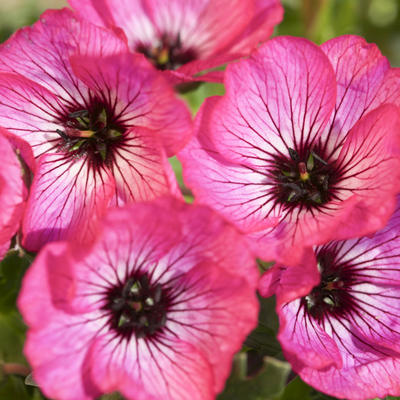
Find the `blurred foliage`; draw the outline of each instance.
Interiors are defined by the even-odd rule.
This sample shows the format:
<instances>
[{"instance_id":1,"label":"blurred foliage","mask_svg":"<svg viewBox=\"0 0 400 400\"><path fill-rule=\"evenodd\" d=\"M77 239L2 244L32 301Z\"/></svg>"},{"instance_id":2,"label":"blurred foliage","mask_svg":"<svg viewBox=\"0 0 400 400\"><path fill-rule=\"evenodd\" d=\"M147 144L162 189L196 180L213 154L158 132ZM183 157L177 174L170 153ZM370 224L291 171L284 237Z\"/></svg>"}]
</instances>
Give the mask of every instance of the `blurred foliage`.
<instances>
[{"instance_id":1,"label":"blurred foliage","mask_svg":"<svg viewBox=\"0 0 400 400\"><path fill-rule=\"evenodd\" d=\"M345 34L357 34L365 37L368 42L374 42L389 59L393 66L400 66L400 0L282 0L285 10L284 21L276 28L275 35L291 35L305 37L319 44L331 38ZM233 369L225 390L217 399L222 400L328 400L333 398L318 392L303 382L291 372L289 364L284 361L279 343L276 338L278 323L274 308L274 299L260 299L261 307L259 318L259 325L246 339L242 351L235 358ZM12 362L27 365L22 353L22 348L25 335L25 327L16 307L16 300L22 278L31 260L13 250L0 264L0 364ZM66 0L0 0L0 42L4 41L19 27L32 24L46 8L60 8L66 5ZM44 399L37 388L25 385L23 377L15 375L6 375L0 378L0 399L11 400L39 400ZM193 90L181 95L195 114L206 97L224 94L224 85L214 84L200 84ZM176 157L170 160L187 202L193 200L190 191L184 186L181 165ZM103 399L114 400L122 398L119 394L103 395ZM386 397L387 400L400 400L400 397Z\"/></svg>"},{"instance_id":2,"label":"blurred foliage","mask_svg":"<svg viewBox=\"0 0 400 400\"><path fill-rule=\"evenodd\" d=\"M384 55L388 57L391 62L392 66L400 66L400 0L282 0L285 10L284 20L276 30L276 35L286 35L303 36L319 44L334 37L346 34L354 34L363 36L367 41L376 43Z\"/></svg>"}]
</instances>

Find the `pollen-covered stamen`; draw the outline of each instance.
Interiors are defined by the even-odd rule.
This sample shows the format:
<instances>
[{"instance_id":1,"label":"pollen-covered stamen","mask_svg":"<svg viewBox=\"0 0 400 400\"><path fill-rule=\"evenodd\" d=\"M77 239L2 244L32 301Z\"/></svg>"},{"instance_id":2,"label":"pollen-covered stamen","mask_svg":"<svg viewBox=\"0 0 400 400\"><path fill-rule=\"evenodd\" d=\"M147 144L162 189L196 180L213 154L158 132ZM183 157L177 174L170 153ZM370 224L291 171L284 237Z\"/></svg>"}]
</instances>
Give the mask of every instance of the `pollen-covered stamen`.
<instances>
[{"instance_id":1,"label":"pollen-covered stamen","mask_svg":"<svg viewBox=\"0 0 400 400\"><path fill-rule=\"evenodd\" d=\"M107 294L107 302L104 309L110 312L110 323L112 328L119 334L125 337L129 337L133 334L138 338L153 336L162 331L166 323L169 300L168 291L162 288L161 284L152 284L146 274L138 275L128 279L125 283L113 288Z\"/></svg>"},{"instance_id":2,"label":"pollen-covered stamen","mask_svg":"<svg viewBox=\"0 0 400 400\"><path fill-rule=\"evenodd\" d=\"M185 49L183 45L179 34L174 38L168 35L164 34L154 46L142 44L139 44L136 49L139 52L145 55L153 64L157 69L164 70L172 70L198 58L195 50L190 48Z\"/></svg>"},{"instance_id":3,"label":"pollen-covered stamen","mask_svg":"<svg viewBox=\"0 0 400 400\"><path fill-rule=\"evenodd\" d=\"M326 203L332 199L334 192L334 187L339 177L335 166L328 163L313 150L298 152L289 148L289 157L277 157L275 161L275 167L272 172L276 185L273 191L276 202L287 205L295 205L302 204L308 207L317 207Z\"/></svg>"},{"instance_id":4,"label":"pollen-covered stamen","mask_svg":"<svg viewBox=\"0 0 400 400\"><path fill-rule=\"evenodd\" d=\"M125 127L116 121L112 113L107 106L98 101L94 101L89 109L80 109L68 113L62 120L63 129L57 129L56 131L62 140L61 146L63 150L76 156L87 155L92 156L94 160L101 162L106 161L114 144L120 141L125 131Z\"/></svg>"},{"instance_id":5,"label":"pollen-covered stamen","mask_svg":"<svg viewBox=\"0 0 400 400\"><path fill-rule=\"evenodd\" d=\"M354 301L349 289L354 280L351 271L348 265L340 265L336 260L335 253L322 247L318 252L317 256L318 266L321 276L320 284L313 289L309 295L305 296L302 300L303 305L310 316L320 321L329 315L339 317L351 311L354 307Z\"/></svg>"}]
</instances>

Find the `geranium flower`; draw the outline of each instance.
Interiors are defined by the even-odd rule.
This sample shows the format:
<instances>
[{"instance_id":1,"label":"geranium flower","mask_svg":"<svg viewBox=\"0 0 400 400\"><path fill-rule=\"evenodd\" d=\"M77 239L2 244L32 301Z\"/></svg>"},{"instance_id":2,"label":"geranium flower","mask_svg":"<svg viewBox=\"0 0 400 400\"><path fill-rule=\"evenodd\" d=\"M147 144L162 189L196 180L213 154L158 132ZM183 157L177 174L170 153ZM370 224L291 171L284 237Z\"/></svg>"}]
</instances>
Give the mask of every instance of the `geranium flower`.
<instances>
[{"instance_id":1,"label":"geranium flower","mask_svg":"<svg viewBox=\"0 0 400 400\"><path fill-rule=\"evenodd\" d=\"M248 54L261 42L267 40L276 25L282 20L283 10L279 0L122 0L69 0L70 4L81 16L100 26L122 29L126 36L131 50L142 53L160 70L167 70L168 77L176 83L193 80L221 80L222 73L212 73L199 77L193 76L200 72L220 65Z\"/></svg>"},{"instance_id":2,"label":"geranium flower","mask_svg":"<svg viewBox=\"0 0 400 400\"><path fill-rule=\"evenodd\" d=\"M333 239L343 239L376 231L385 225L395 206L395 194L400 191L399 142L399 112L397 106L381 104L389 95L387 83L400 89L400 80L386 80L391 71L388 63L376 47L355 36L345 36L328 41L319 48L305 39L285 37L273 39L264 45L248 59L229 66L226 72L226 96L208 99L197 116L195 124L196 136L180 154L186 184L192 189L197 200L215 208L248 235L261 258L296 263L301 257L301 248Z\"/></svg>"},{"instance_id":3,"label":"geranium flower","mask_svg":"<svg viewBox=\"0 0 400 400\"><path fill-rule=\"evenodd\" d=\"M384 398L388 395L400 396L400 201L398 208L386 227L372 236L342 241L335 241L314 248L312 255L305 258L299 266L287 268L280 264L265 274L260 283L260 292L265 296L277 292L277 309L280 320L280 331L278 337L288 361L303 380L319 390L339 398L358 399Z\"/></svg>"},{"instance_id":4,"label":"geranium flower","mask_svg":"<svg viewBox=\"0 0 400 400\"><path fill-rule=\"evenodd\" d=\"M168 84L141 55L130 54L125 42L106 30L76 19L72 11L66 9L61 11L48 11L34 27L22 29L0 48L0 108L0 124L30 144L38 162L23 225L24 244L29 250L36 251L46 242L63 238L79 236L88 240L93 234L95 220L102 215L109 204L121 205L133 201L151 199L167 193L178 192L175 179L165 154L172 155L185 144L191 131L190 114L183 102L177 99Z\"/></svg>"},{"instance_id":5,"label":"geranium flower","mask_svg":"<svg viewBox=\"0 0 400 400\"><path fill-rule=\"evenodd\" d=\"M60 399L94 399L102 393L118 391L129 399L201 400L214 398L223 388L231 366L233 354L240 349L242 341L257 322L258 303L255 294L258 276L254 260L237 231L215 213L206 207L189 205L167 198L152 202L138 203L109 211L92 245L84 248L77 242L60 242L48 244L38 256L24 279L18 305L29 328L25 349L25 353L32 367L35 380L48 397Z\"/></svg>"},{"instance_id":6,"label":"geranium flower","mask_svg":"<svg viewBox=\"0 0 400 400\"><path fill-rule=\"evenodd\" d=\"M10 246L10 239L16 234L20 227L27 194L27 190L22 176L23 170L15 149L6 137L6 132L0 127L0 157L2 161L2 166L0 170L0 202L1 206L0 213L0 262Z\"/></svg>"}]
</instances>

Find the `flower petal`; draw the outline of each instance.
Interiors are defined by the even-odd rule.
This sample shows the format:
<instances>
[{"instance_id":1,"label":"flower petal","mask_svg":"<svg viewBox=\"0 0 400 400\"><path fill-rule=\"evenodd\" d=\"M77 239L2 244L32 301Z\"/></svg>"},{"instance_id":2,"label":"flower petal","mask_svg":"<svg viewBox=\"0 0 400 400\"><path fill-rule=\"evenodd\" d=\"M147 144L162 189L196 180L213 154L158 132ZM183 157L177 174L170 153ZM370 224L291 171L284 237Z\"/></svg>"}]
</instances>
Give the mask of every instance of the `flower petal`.
<instances>
[{"instance_id":1,"label":"flower petal","mask_svg":"<svg viewBox=\"0 0 400 400\"><path fill-rule=\"evenodd\" d=\"M25 247L31 251L38 251L46 242L75 237L83 241L89 241L95 233L95 224L97 220L105 211L115 188L110 172L102 167L98 168L91 163L90 159L85 157L77 159L65 154L47 154L40 157L39 162L32 186L23 225L24 238L23 243Z\"/></svg>"},{"instance_id":2,"label":"flower petal","mask_svg":"<svg viewBox=\"0 0 400 400\"><path fill-rule=\"evenodd\" d=\"M122 52L128 50L126 43L111 32L84 21L79 20L71 10L66 9L60 10L50 10L42 14L40 21L34 25L20 30L0 47L0 70L18 73L44 87L54 94L72 104L84 100L87 96L87 90L73 74L69 62L69 58L72 54L93 55L105 56Z\"/></svg>"},{"instance_id":3,"label":"flower petal","mask_svg":"<svg viewBox=\"0 0 400 400\"><path fill-rule=\"evenodd\" d=\"M323 135L324 146L328 149L328 154L334 154L343 143L348 132L363 115L379 105L374 101L379 89L385 80L390 67L388 60L381 53L375 44L368 44L363 38L352 35L348 35L332 39L322 44L321 48L329 59L336 73L337 87L337 98L334 112Z\"/></svg>"},{"instance_id":4,"label":"flower petal","mask_svg":"<svg viewBox=\"0 0 400 400\"><path fill-rule=\"evenodd\" d=\"M318 138L330 117L336 97L336 86L334 74L328 59L317 46L304 39L288 37L280 37L272 40L262 46L248 59L229 66L226 72L225 81L227 92L213 113L208 127L218 150L223 154L226 159L255 167L266 164L273 155L287 154L288 148L297 149L300 143L311 143Z\"/></svg>"},{"instance_id":5,"label":"flower petal","mask_svg":"<svg viewBox=\"0 0 400 400\"><path fill-rule=\"evenodd\" d=\"M91 377L104 392L119 391L130 400L154 400L158 399L175 400L187 400L188 398L196 400L212 400L215 396L213 391L211 369L206 359L194 346L176 339L170 339L160 343L134 339L127 341L122 341L111 334L104 337L98 338L93 344L89 354L90 363L93 367L91 371Z\"/></svg>"},{"instance_id":6,"label":"flower petal","mask_svg":"<svg viewBox=\"0 0 400 400\"><path fill-rule=\"evenodd\" d=\"M27 193L22 176L22 170L21 165L17 157L15 150L4 134L6 131L0 127L0 155L2 162L2 167L0 171L0 204L2 205L0 215L0 261L8 249L12 236L19 230L25 205L25 201Z\"/></svg>"},{"instance_id":7,"label":"flower petal","mask_svg":"<svg viewBox=\"0 0 400 400\"><path fill-rule=\"evenodd\" d=\"M177 183L163 149L160 141L153 131L141 128L133 128L129 132L124 134L124 140L113 152L113 159L110 165L110 170L115 180L116 186L116 194L115 201L116 205L122 205L129 202L149 200L172 193L179 197L180 193Z\"/></svg>"},{"instance_id":8,"label":"flower petal","mask_svg":"<svg viewBox=\"0 0 400 400\"><path fill-rule=\"evenodd\" d=\"M121 114L121 121L128 127L136 126L143 127L156 131L165 147L169 157L185 145L191 134L191 116L185 104L176 97L172 89L159 73L157 73L141 54L125 54L113 57L102 57L101 62L95 57L85 57L75 56L70 58L75 74L99 96L105 96L105 93L109 93L109 103L114 105L116 114ZM135 71L134 77L131 71Z\"/></svg>"}]
</instances>

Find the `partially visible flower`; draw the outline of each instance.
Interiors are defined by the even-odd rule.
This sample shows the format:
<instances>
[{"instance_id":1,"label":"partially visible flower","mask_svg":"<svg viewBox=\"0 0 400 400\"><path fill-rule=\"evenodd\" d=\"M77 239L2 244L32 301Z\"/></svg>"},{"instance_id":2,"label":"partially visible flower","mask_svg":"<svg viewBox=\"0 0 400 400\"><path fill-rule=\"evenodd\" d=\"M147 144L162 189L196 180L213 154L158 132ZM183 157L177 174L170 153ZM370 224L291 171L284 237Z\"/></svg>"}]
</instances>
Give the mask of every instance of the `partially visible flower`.
<instances>
[{"instance_id":1,"label":"partially visible flower","mask_svg":"<svg viewBox=\"0 0 400 400\"><path fill-rule=\"evenodd\" d=\"M10 240L17 232L20 229L27 193L26 187L23 178L23 170L15 149L6 137L6 132L0 127L0 157L2 164L0 171L0 260L2 259L9 248L10 244Z\"/></svg>"},{"instance_id":2,"label":"partially visible flower","mask_svg":"<svg viewBox=\"0 0 400 400\"><path fill-rule=\"evenodd\" d=\"M72 7L83 17L98 25L115 29L120 28L125 33L130 47L133 51L143 53L158 69L167 71L169 78L176 83L193 80L221 80L222 73L212 73L197 77L198 73L249 54L259 43L267 40L274 28L282 20L283 10L279 0L122 0L68 0Z\"/></svg>"},{"instance_id":3,"label":"partially visible flower","mask_svg":"<svg viewBox=\"0 0 400 400\"><path fill-rule=\"evenodd\" d=\"M264 45L248 59L228 66L225 77L227 92L225 96L208 99L197 116L195 123L196 136L180 154L186 184L193 190L197 201L206 203L219 211L249 237L260 257L294 264L302 257L302 248L334 239L343 239L373 232L384 226L394 209L396 195L400 190L400 170L399 149L400 129L399 110L395 105L381 104L396 97L386 91L388 83L397 88L397 97L400 98L400 79L394 80L387 59L381 55L376 46L354 36L346 36L331 40L319 47L304 39L287 37L275 38Z\"/></svg>"},{"instance_id":4,"label":"partially visible flower","mask_svg":"<svg viewBox=\"0 0 400 400\"><path fill-rule=\"evenodd\" d=\"M370 237L333 242L317 247L296 267L275 266L260 280L260 293L265 296L277 292L277 310L280 321L279 339L286 358L303 380L321 391L340 398L359 399L383 398L387 395L400 396L400 197L397 209L386 227Z\"/></svg>"},{"instance_id":5,"label":"partially visible flower","mask_svg":"<svg viewBox=\"0 0 400 400\"><path fill-rule=\"evenodd\" d=\"M231 366L233 354L240 349L242 341L257 322L258 303L255 295L258 273L253 259L241 237L234 228L206 207L190 205L164 197L151 203L140 203L109 211L93 244L83 249L79 242L61 242L48 244L38 256L24 279L18 305L29 328L25 349L25 353L33 369L33 377L47 396L59 399L92 399L103 393L118 391L128 399L199 400L212 400L223 388Z\"/></svg>"},{"instance_id":6,"label":"partially visible flower","mask_svg":"<svg viewBox=\"0 0 400 400\"><path fill-rule=\"evenodd\" d=\"M149 200L168 193L178 193L176 181L166 156L173 154L185 144L191 132L191 116L184 103L177 98L169 85L140 54L130 54L125 42L107 30L77 19L69 9L58 11L48 11L35 26L20 30L0 48L0 100L0 125L31 145L37 161L37 165L23 226L24 244L29 250L36 251L46 242L76 236L86 240L92 238L96 221L110 204L121 205L134 201Z\"/></svg>"}]
</instances>

